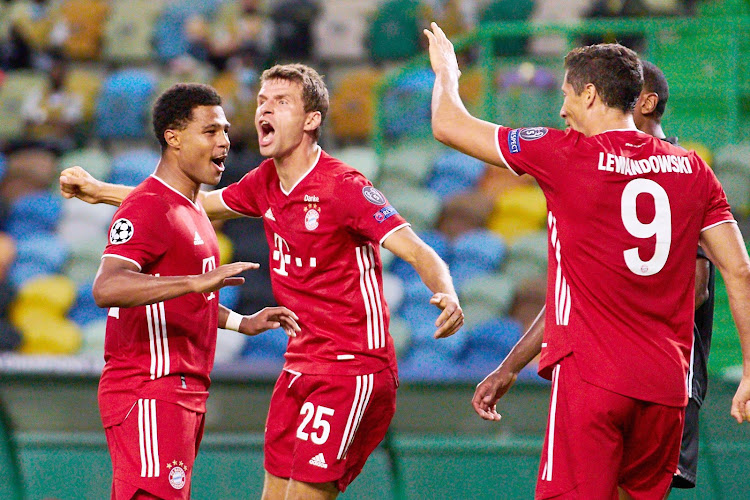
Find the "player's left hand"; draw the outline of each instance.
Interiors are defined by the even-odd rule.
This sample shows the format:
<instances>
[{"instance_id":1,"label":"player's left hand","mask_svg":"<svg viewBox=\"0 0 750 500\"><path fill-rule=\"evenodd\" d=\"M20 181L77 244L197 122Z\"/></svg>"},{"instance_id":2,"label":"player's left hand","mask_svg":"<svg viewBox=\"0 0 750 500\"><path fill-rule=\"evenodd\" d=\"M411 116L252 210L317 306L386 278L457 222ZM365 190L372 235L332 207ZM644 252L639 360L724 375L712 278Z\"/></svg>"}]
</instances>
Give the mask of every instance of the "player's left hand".
<instances>
[{"instance_id":1,"label":"player's left hand","mask_svg":"<svg viewBox=\"0 0 750 500\"><path fill-rule=\"evenodd\" d=\"M746 421L750 422L750 377L743 377L737 390L732 402L731 414L740 424Z\"/></svg>"},{"instance_id":2,"label":"player's left hand","mask_svg":"<svg viewBox=\"0 0 750 500\"><path fill-rule=\"evenodd\" d=\"M427 36L429 43L429 55L432 68L436 75L444 71L455 74L457 79L461 74L459 68L453 44L447 37L443 31L436 23L432 22L431 27L432 31L426 28L423 32Z\"/></svg>"},{"instance_id":3,"label":"player's left hand","mask_svg":"<svg viewBox=\"0 0 750 500\"><path fill-rule=\"evenodd\" d=\"M267 307L251 315L244 316L240 324L239 331L245 335L254 336L271 329L282 327L288 337L296 337L297 332L301 331L297 321L299 319L294 312L285 307L280 306L276 307Z\"/></svg>"},{"instance_id":4,"label":"player's left hand","mask_svg":"<svg viewBox=\"0 0 750 500\"><path fill-rule=\"evenodd\" d=\"M454 295L443 293L436 293L430 300L431 304L435 305L443 311L437 319L435 323L437 329L434 334L435 339L448 337L454 334L460 329L464 322L464 315L459 303L458 298Z\"/></svg>"}]
</instances>

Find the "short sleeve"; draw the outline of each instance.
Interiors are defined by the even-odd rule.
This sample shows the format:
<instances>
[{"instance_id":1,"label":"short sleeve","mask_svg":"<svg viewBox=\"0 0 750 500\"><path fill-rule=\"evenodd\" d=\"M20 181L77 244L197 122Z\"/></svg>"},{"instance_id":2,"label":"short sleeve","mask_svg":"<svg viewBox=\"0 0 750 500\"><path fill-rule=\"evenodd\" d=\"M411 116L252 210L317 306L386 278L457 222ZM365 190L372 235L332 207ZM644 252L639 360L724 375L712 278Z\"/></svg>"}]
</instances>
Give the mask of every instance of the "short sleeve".
<instances>
[{"instance_id":1,"label":"short sleeve","mask_svg":"<svg viewBox=\"0 0 750 500\"><path fill-rule=\"evenodd\" d=\"M169 206L155 194L145 194L126 199L114 215L112 223L110 227L108 243L104 251L104 256L111 256L120 258L134 263L142 270L155 261L171 247L173 239L173 234L170 230L171 225L168 219Z\"/></svg>"},{"instance_id":2,"label":"short sleeve","mask_svg":"<svg viewBox=\"0 0 750 500\"><path fill-rule=\"evenodd\" d=\"M707 194L708 198L702 226L702 231L722 223L735 221L733 216L724 191L720 183L709 166L692 151L689 154L690 160L692 164L701 163L706 174Z\"/></svg>"},{"instance_id":3,"label":"short sleeve","mask_svg":"<svg viewBox=\"0 0 750 500\"><path fill-rule=\"evenodd\" d=\"M543 127L535 127L514 129L499 126L496 135L496 145L499 155L513 172L517 175L526 173L536 178L545 177L545 170L561 167L561 163L567 158L567 151L577 143L580 134L570 129L564 131Z\"/></svg>"},{"instance_id":4,"label":"short sleeve","mask_svg":"<svg viewBox=\"0 0 750 500\"><path fill-rule=\"evenodd\" d=\"M347 172L340 177L337 183L337 209L343 218L343 225L355 233L382 244L385 239L396 230L409 224L388 201L384 195L369 182L363 175L353 172Z\"/></svg>"},{"instance_id":5,"label":"short sleeve","mask_svg":"<svg viewBox=\"0 0 750 500\"><path fill-rule=\"evenodd\" d=\"M221 190L220 194L222 201L227 208L241 215L252 217L259 217L262 215L258 204L258 193L265 189L261 181L261 166L249 172L238 181Z\"/></svg>"}]
</instances>

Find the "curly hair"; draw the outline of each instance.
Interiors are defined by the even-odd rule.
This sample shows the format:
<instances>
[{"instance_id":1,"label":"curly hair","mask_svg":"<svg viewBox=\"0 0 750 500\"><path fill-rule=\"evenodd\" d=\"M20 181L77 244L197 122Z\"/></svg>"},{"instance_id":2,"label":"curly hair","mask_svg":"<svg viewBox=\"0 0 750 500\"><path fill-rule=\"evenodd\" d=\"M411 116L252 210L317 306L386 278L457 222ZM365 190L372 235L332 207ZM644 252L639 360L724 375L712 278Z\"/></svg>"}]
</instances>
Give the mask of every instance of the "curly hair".
<instances>
[{"instance_id":1,"label":"curly hair","mask_svg":"<svg viewBox=\"0 0 750 500\"><path fill-rule=\"evenodd\" d=\"M297 64L276 65L268 69L263 72L260 79L261 85L268 80L284 80L296 82L302 87L302 95L305 112L318 111L321 115L321 126L326 116L329 106L329 93L321 75L314 69L306 65L297 63ZM315 132L315 138L318 139L320 132L320 126Z\"/></svg>"},{"instance_id":2,"label":"curly hair","mask_svg":"<svg viewBox=\"0 0 750 500\"><path fill-rule=\"evenodd\" d=\"M199 106L220 106L222 102L219 94L214 88L208 85L196 83L179 83L170 87L157 98L153 108L153 127L155 135L163 150L168 146L163 135L167 129L184 130L192 119L192 110Z\"/></svg>"},{"instance_id":3,"label":"curly hair","mask_svg":"<svg viewBox=\"0 0 750 500\"><path fill-rule=\"evenodd\" d=\"M643 86L643 75L642 66L637 54L632 50L619 44L598 44L573 49L565 56L565 68L567 72L567 82L571 84L576 94L580 94L588 83L592 83L606 106L628 112L633 111Z\"/></svg>"}]
</instances>

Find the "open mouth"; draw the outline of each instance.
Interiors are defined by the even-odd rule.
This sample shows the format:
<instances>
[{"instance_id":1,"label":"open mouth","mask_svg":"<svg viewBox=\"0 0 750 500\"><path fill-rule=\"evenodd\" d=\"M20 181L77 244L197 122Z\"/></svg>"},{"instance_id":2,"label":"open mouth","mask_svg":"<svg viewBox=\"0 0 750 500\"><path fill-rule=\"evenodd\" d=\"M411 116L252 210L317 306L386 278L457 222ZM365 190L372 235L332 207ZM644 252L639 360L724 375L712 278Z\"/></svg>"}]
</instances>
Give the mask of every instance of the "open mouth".
<instances>
[{"instance_id":1,"label":"open mouth","mask_svg":"<svg viewBox=\"0 0 750 500\"><path fill-rule=\"evenodd\" d=\"M260 132L259 137L259 142L261 146L265 146L269 145L272 141L275 133L275 129L269 122L265 120L261 120L259 123Z\"/></svg>"},{"instance_id":2,"label":"open mouth","mask_svg":"<svg viewBox=\"0 0 750 500\"><path fill-rule=\"evenodd\" d=\"M227 157L227 155L221 155L223 156L216 157L211 160L217 167L219 171L219 172L223 172L225 168L224 163Z\"/></svg>"}]
</instances>

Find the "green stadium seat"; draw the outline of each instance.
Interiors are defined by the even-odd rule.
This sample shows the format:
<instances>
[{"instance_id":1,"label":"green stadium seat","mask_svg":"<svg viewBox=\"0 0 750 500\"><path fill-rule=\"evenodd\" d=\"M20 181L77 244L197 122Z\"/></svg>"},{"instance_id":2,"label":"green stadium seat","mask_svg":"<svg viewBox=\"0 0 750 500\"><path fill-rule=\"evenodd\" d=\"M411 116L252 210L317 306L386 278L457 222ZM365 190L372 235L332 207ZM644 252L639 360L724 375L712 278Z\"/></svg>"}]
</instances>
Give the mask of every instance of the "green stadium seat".
<instances>
[{"instance_id":1,"label":"green stadium seat","mask_svg":"<svg viewBox=\"0 0 750 500\"><path fill-rule=\"evenodd\" d=\"M440 144L431 137L426 138L416 138L401 141L387 149L383 163L383 175L411 180L419 184L424 183L431 172L434 161L441 149Z\"/></svg>"},{"instance_id":2,"label":"green stadium seat","mask_svg":"<svg viewBox=\"0 0 750 500\"><path fill-rule=\"evenodd\" d=\"M24 131L24 119L21 112L23 104L30 90L38 88L46 89L48 83L45 74L29 70L18 70L5 73L5 78L0 88L0 122L0 139L13 139L21 137Z\"/></svg>"},{"instance_id":3,"label":"green stadium seat","mask_svg":"<svg viewBox=\"0 0 750 500\"><path fill-rule=\"evenodd\" d=\"M480 22L484 23L497 22L526 21L529 20L534 9L534 0L494 0L488 3L480 15ZM520 37L499 37L495 43L495 56L519 56L525 53L528 40L527 36Z\"/></svg>"},{"instance_id":4,"label":"green stadium seat","mask_svg":"<svg viewBox=\"0 0 750 500\"><path fill-rule=\"evenodd\" d=\"M118 63L128 62L145 61L149 60L154 54L152 41L154 24L156 19L160 13L163 3L150 0L132 0L128 2L114 2L110 4L112 9L108 18L104 33L104 56L107 60Z\"/></svg>"},{"instance_id":5,"label":"green stadium seat","mask_svg":"<svg viewBox=\"0 0 750 500\"><path fill-rule=\"evenodd\" d=\"M422 18L423 6L417 0L389 0L381 5L375 15L369 30L369 47L371 60L378 62L404 59L418 54L421 49L420 44Z\"/></svg>"},{"instance_id":6,"label":"green stadium seat","mask_svg":"<svg viewBox=\"0 0 750 500\"><path fill-rule=\"evenodd\" d=\"M467 305L482 306L495 315L507 315L512 305L516 289L514 281L505 275L496 273L490 273L476 276L462 283L458 291L462 301Z\"/></svg>"},{"instance_id":7,"label":"green stadium seat","mask_svg":"<svg viewBox=\"0 0 750 500\"><path fill-rule=\"evenodd\" d=\"M388 200L411 225L414 231L418 232L431 229L436 222L440 211L440 200L437 194L427 189L404 186L399 189L386 193Z\"/></svg>"}]
</instances>

